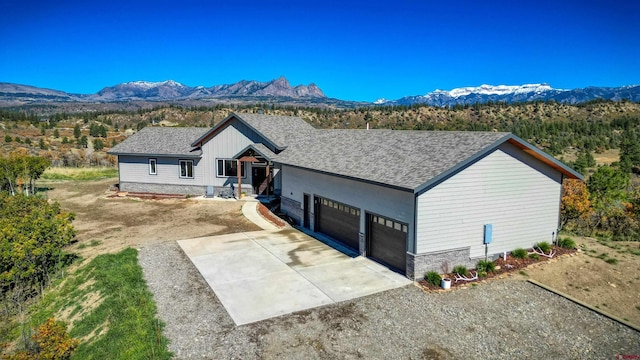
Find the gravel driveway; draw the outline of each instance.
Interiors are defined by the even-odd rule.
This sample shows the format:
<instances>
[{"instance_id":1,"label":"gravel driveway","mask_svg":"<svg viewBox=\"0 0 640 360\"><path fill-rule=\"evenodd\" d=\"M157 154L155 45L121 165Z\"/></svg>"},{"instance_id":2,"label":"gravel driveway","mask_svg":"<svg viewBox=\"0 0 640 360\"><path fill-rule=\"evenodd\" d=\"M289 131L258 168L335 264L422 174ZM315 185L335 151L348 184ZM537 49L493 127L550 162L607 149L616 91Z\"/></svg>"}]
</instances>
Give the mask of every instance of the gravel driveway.
<instances>
[{"instance_id":1,"label":"gravel driveway","mask_svg":"<svg viewBox=\"0 0 640 360\"><path fill-rule=\"evenodd\" d=\"M256 323L236 327L224 308L195 268L174 241L143 247L139 253L139 260L158 307L160 317L166 323L165 334L170 340L169 348L177 359L255 359L259 358L316 359L387 359L394 358L417 359L457 359L461 358L496 359L538 359L543 358L566 359L614 359L616 354L640 356L640 333L619 324L526 282L508 279L497 280L474 287L443 293L425 293L412 285L358 299L304 311Z\"/></svg>"}]
</instances>

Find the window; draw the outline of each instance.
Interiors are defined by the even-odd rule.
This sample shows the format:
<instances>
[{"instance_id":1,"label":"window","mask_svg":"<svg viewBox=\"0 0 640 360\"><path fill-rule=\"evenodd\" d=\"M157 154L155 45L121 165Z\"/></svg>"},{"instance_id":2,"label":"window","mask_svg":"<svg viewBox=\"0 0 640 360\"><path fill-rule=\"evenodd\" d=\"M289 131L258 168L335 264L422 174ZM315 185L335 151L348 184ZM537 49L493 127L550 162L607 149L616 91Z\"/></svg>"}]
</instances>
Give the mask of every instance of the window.
<instances>
[{"instance_id":1,"label":"window","mask_svg":"<svg viewBox=\"0 0 640 360\"><path fill-rule=\"evenodd\" d=\"M217 177L237 177L237 160L229 159L217 159ZM245 178L245 166L244 162L241 162L241 177Z\"/></svg>"},{"instance_id":2,"label":"window","mask_svg":"<svg viewBox=\"0 0 640 360\"><path fill-rule=\"evenodd\" d=\"M157 160L155 159L149 159L149 174L152 175L157 175Z\"/></svg>"},{"instance_id":3,"label":"window","mask_svg":"<svg viewBox=\"0 0 640 360\"><path fill-rule=\"evenodd\" d=\"M180 169L180 178L193 178L193 161L191 160L181 160L179 161Z\"/></svg>"},{"instance_id":4,"label":"window","mask_svg":"<svg viewBox=\"0 0 640 360\"><path fill-rule=\"evenodd\" d=\"M408 232L408 226L405 224L386 218L379 216L371 215L371 220L369 220L373 223L376 223L393 229L399 231L406 233Z\"/></svg>"}]
</instances>

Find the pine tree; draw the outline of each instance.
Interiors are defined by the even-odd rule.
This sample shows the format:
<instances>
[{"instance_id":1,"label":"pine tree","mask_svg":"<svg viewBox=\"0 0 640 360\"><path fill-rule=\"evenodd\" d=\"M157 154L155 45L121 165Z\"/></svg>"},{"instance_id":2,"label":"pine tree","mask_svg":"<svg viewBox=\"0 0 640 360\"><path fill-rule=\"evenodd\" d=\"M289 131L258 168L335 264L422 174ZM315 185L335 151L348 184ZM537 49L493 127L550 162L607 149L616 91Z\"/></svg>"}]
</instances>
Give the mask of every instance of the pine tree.
<instances>
[{"instance_id":1,"label":"pine tree","mask_svg":"<svg viewBox=\"0 0 640 360\"><path fill-rule=\"evenodd\" d=\"M76 124L74 127L74 136L76 139L80 138L81 134L81 132L79 124Z\"/></svg>"}]
</instances>

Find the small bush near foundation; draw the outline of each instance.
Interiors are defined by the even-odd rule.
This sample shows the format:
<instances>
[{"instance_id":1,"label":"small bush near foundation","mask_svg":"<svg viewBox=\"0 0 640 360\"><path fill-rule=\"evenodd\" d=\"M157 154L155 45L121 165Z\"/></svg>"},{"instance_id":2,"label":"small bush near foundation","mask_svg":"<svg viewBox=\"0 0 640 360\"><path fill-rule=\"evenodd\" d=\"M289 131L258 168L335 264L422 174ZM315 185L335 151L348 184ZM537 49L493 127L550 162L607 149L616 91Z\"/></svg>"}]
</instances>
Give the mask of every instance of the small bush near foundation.
<instances>
[{"instance_id":1,"label":"small bush near foundation","mask_svg":"<svg viewBox=\"0 0 640 360\"><path fill-rule=\"evenodd\" d=\"M533 259L534 260L539 260L540 258L541 257L537 254L533 253L531 254L529 254L529 258Z\"/></svg>"},{"instance_id":2,"label":"small bush near foundation","mask_svg":"<svg viewBox=\"0 0 640 360\"><path fill-rule=\"evenodd\" d=\"M547 242L540 242L535 245L535 246L545 253L547 253L551 251L551 245Z\"/></svg>"},{"instance_id":3,"label":"small bush near foundation","mask_svg":"<svg viewBox=\"0 0 640 360\"><path fill-rule=\"evenodd\" d=\"M463 276L468 276L469 274L468 269L463 265L458 265L453 268L453 273Z\"/></svg>"},{"instance_id":4,"label":"small bush near foundation","mask_svg":"<svg viewBox=\"0 0 640 360\"><path fill-rule=\"evenodd\" d=\"M496 270L496 266L494 262L487 260L480 260L477 264L476 270L480 273L486 273L493 272Z\"/></svg>"},{"instance_id":5,"label":"small bush near foundation","mask_svg":"<svg viewBox=\"0 0 640 360\"><path fill-rule=\"evenodd\" d=\"M434 271L430 271L425 274L424 279L430 284L434 286L440 286L441 278L440 274Z\"/></svg>"},{"instance_id":6,"label":"small bush near foundation","mask_svg":"<svg viewBox=\"0 0 640 360\"><path fill-rule=\"evenodd\" d=\"M521 248L518 248L514 250L511 253L514 258L525 259L527 255L527 251L526 250Z\"/></svg>"},{"instance_id":7,"label":"small bush near foundation","mask_svg":"<svg viewBox=\"0 0 640 360\"><path fill-rule=\"evenodd\" d=\"M566 238L560 238L558 241L558 246L564 248L571 249L575 249L577 248L576 244L574 240L568 237Z\"/></svg>"}]
</instances>

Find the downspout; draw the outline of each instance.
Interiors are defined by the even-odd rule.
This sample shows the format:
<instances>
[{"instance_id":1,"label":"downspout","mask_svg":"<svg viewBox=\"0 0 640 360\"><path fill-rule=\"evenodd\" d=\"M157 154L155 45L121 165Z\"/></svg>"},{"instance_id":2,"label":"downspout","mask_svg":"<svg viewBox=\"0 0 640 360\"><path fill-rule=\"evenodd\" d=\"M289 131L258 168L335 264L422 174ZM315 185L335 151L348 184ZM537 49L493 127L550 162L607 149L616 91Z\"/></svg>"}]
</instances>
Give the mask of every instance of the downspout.
<instances>
[{"instance_id":1,"label":"downspout","mask_svg":"<svg viewBox=\"0 0 640 360\"><path fill-rule=\"evenodd\" d=\"M413 238L411 243L412 245L411 251L415 254L417 253L416 249L417 245L417 202L418 194L414 192L413 216Z\"/></svg>"},{"instance_id":2,"label":"downspout","mask_svg":"<svg viewBox=\"0 0 640 360\"><path fill-rule=\"evenodd\" d=\"M562 207L563 187L564 177L565 177L563 173L561 173L560 190L559 204L558 211L558 221L555 236L552 240L552 244L553 242L555 245L557 238L558 240L559 232L561 229L561 215Z\"/></svg>"},{"instance_id":3,"label":"downspout","mask_svg":"<svg viewBox=\"0 0 640 360\"><path fill-rule=\"evenodd\" d=\"M118 191L121 191L121 175L120 162L120 155L117 156L118 166Z\"/></svg>"}]
</instances>

